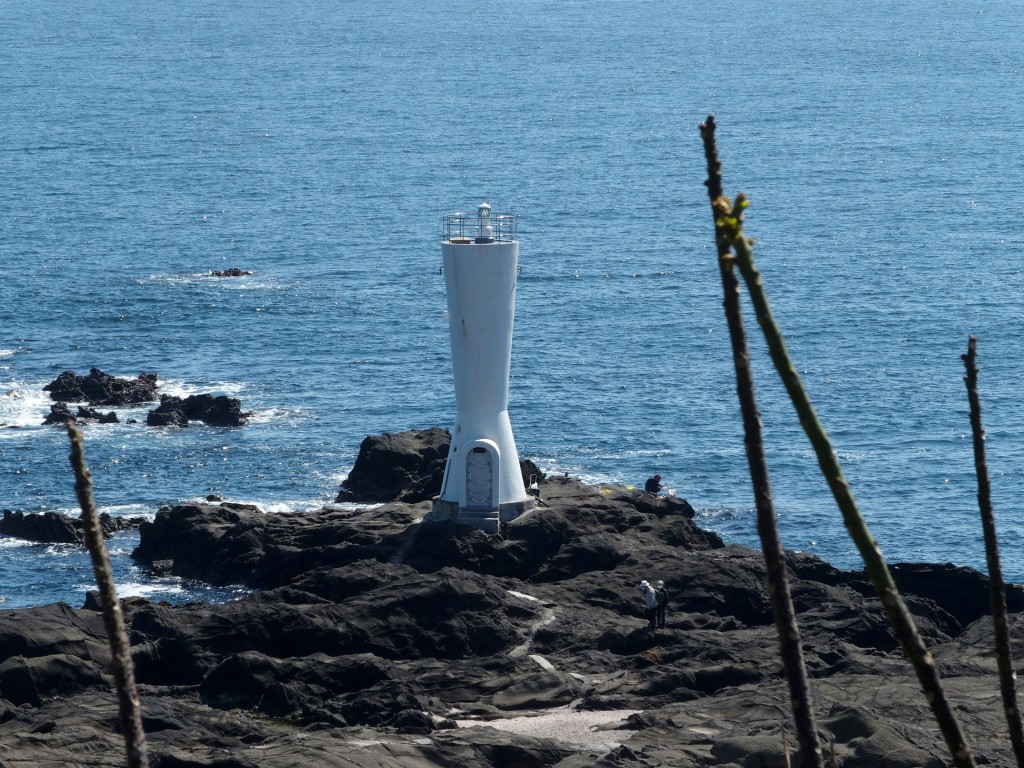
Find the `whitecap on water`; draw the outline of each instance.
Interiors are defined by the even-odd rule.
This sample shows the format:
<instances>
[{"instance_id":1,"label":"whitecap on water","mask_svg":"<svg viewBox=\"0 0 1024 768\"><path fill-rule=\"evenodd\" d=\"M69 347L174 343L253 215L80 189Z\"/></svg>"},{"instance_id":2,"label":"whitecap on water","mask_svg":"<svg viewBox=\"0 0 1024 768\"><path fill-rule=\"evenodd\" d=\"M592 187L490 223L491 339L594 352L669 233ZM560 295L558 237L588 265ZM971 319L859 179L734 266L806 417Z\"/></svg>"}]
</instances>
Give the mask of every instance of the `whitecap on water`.
<instances>
[{"instance_id":1,"label":"whitecap on water","mask_svg":"<svg viewBox=\"0 0 1024 768\"><path fill-rule=\"evenodd\" d=\"M269 408L262 410L253 410L249 419L249 424L261 424L285 421L299 421L305 412L302 408Z\"/></svg>"},{"instance_id":2,"label":"whitecap on water","mask_svg":"<svg viewBox=\"0 0 1024 768\"><path fill-rule=\"evenodd\" d=\"M50 409L51 401L48 394L41 389L46 383L32 384L20 381L0 382L0 427L19 427L40 426Z\"/></svg>"},{"instance_id":3,"label":"whitecap on water","mask_svg":"<svg viewBox=\"0 0 1024 768\"><path fill-rule=\"evenodd\" d=\"M155 513L152 505L136 503L129 503L125 504L120 504L104 506L98 510L100 514L108 514L112 517L145 517L152 518ZM74 514L77 514L77 510Z\"/></svg>"},{"instance_id":4,"label":"whitecap on water","mask_svg":"<svg viewBox=\"0 0 1024 768\"><path fill-rule=\"evenodd\" d=\"M290 288L290 284L283 282L275 276L263 275L246 275L234 277L226 277L213 275L211 271L193 273L168 275L164 274L152 274L135 280L137 285L143 285L147 283L184 286L199 286L206 285L221 290L254 291L275 291Z\"/></svg>"},{"instance_id":5,"label":"whitecap on water","mask_svg":"<svg viewBox=\"0 0 1024 768\"><path fill-rule=\"evenodd\" d=\"M183 594L186 590L178 580L166 580L159 583L142 583L136 582L118 583L116 587L118 597L122 598L131 597L142 597L147 598L154 595L162 596ZM95 585L87 584L84 589L92 589Z\"/></svg>"},{"instance_id":6,"label":"whitecap on water","mask_svg":"<svg viewBox=\"0 0 1024 768\"><path fill-rule=\"evenodd\" d=\"M235 381L187 381L176 379L162 379L158 382L161 393L185 398L191 395L208 393L216 395L223 394L231 396L236 395L244 390L246 386L245 382Z\"/></svg>"}]
</instances>

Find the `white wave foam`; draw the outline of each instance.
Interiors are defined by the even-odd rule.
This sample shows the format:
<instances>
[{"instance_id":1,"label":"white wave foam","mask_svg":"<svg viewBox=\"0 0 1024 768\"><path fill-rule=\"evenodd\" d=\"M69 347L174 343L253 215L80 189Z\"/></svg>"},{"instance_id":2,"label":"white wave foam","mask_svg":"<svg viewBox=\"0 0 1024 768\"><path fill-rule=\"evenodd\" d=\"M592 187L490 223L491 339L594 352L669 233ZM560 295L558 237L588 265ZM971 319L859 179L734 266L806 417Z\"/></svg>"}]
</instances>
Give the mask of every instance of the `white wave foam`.
<instances>
[{"instance_id":1,"label":"white wave foam","mask_svg":"<svg viewBox=\"0 0 1024 768\"><path fill-rule=\"evenodd\" d=\"M358 510L374 509L384 505L381 503L373 503L365 502L361 503L353 502L330 502L332 503L321 504L318 506L327 510L334 511L345 511L350 512Z\"/></svg>"},{"instance_id":2,"label":"white wave foam","mask_svg":"<svg viewBox=\"0 0 1024 768\"><path fill-rule=\"evenodd\" d=\"M0 536L0 548L8 549L19 548L23 548L31 546L35 546L35 543L26 540L15 538L11 538Z\"/></svg>"},{"instance_id":3,"label":"white wave foam","mask_svg":"<svg viewBox=\"0 0 1024 768\"><path fill-rule=\"evenodd\" d=\"M256 504L261 510L268 514L285 514L293 512L308 512L320 509L325 507L323 500L310 500L289 500L270 502L250 502Z\"/></svg>"},{"instance_id":4,"label":"white wave foam","mask_svg":"<svg viewBox=\"0 0 1024 768\"><path fill-rule=\"evenodd\" d=\"M249 418L250 424L262 424L295 420L303 414L303 410L298 408L268 408L263 410L254 410Z\"/></svg>"},{"instance_id":5,"label":"white wave foam","mask_svg":"<svg viewBox=\"0 0 1024 768\"><path fill-rule=\"evenodd\" d=\"M223 290L246 291L267 291L279 289L280 285L271 281L243 277L241 278L222 278L214 277L207 275L206 279L214 281L217 289Z\"/></svg>"},{"instance_id":6,"label":"white wave foam","mask_svg":"<svg viewBox=\"0 0 1024 768\"><path fill-rule=\"evenodd\" d=\"M98 508L99 514L107 513L113 517L126 516L144 516L153 514L153 506L141 503L126 503L109 505Z\"/></svg>"},{"instance_id":7,"label":"white wave foam","mask_svg":"<svg viewBox=\"0 0 1024 768\"><path fill-rule=\"evenodd\" d=\"M197 286L206 285L221 290L254 291L276 291L289 286L275 277L270 276L250 275L235 277L220 277L212 275L210 271L202 272L172 275L151 274L143 278L136 279L137 284L153 283L167 285Z\"/></svg>"},{"instance_id":8,"label":"white wave foam","mask_svg":"<svg viewBox=\"0 0 1024 768\"><path fill-rule=\"evenodd\" d=\"M116 589L119 598L136 597L148 597L155 594L181 594L186 591L180 584L172 581L153 584L146 584L134 582L122 583L118 583ZM88 589L94 589L95 585L88 585Z\"/></svg>"},{"instance_id":9,"label":"white wave foam","mask_svg":"<svg viewBox=\"0 0 1024 768\"><path fill-rule=\"evenodd\" d=\"M243 382L233 381L191 382L176 379L160 380L159 385L161 393L184 398L193 395L206 393L217 394L236 395L244 390L247 385Z\"/></svg>"},{"instance_id":10,"label":"white wave foam","mask_svg":"<svg viewBox=\"0 0 1024 768\"><path fill-rule=\"evenodd\" d=\"M137 278L135 281L136 284L141 285L147 283L170 284L176 284L183 285L195 282L196 276L186 275L167 275L151 274L143 278Z\"/></svg>"},{"instance_id":11,"label":"white wave foam","mask_svg":"<svg viewBox=\"0 0 1024 768\"><path fill-rule=\"evenodd\" d=\"M221 498L219 502L210 502L202 497L195 497L188 499L183 499L182 503L198 504L215 503L221 503L246 504L254 506L264 514L284 514L296 512L308 512L324 508L349 510L371 508L380 505L376 504L335 504L327 503L322 499L285 500L269 501L258 501L234 498Z\"/></svg>"},{"instance_id":12,"label":"white wave foam","mask_svg":"<svg viewBox=\"0 0 1024 768\"><path fill-rule=\"evenodd\" d=\"M82 549L78 544L62 543L51 543L45 545L45 554L52 557L77 557L81 555Z\"/></svg>"},{"instance_id":13,"label":"white wave foam","mask_svg":"<svg viewBox=\"0 0 1024 768\"><path fill-rule=\"evenodd\" d=\"M51 401L47 393L42 390L43 384L31 384L19 381L0 383L0 426L17 427L40 426L49 411Z\"/></svg>"}]
</instances>

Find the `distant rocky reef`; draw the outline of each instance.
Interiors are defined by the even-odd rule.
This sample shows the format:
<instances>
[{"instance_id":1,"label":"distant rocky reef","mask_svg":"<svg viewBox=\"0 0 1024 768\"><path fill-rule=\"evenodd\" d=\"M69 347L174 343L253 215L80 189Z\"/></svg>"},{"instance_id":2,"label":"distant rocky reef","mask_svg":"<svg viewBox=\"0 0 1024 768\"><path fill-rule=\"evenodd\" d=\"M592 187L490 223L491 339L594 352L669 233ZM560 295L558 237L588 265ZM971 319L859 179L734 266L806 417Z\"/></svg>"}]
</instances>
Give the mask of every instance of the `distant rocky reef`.
<instances>
[{"instance_id":1,"label":"distant rocky reef","mask_svg":"<svg viewBox=\"0 0 1024 768\"><path fill-rule=\"evenodd\" d=\"M157 375L153 373L142 373L135 379L117 378L96 368L92 368L88 376L80 376L71 371L62 372L55 380L42 388L49 393L52 400L60 402L86 402L93 406L122 406L157 401Z\"/></svg>"},{"instance_id":2,"label":"distant rocky reef","mask_svg":"<svg viewBox=\"0 0 1024 768\"><path fill-rule=\"evenodd\" d=\"M252 272L235 267L234 267L223 270L211 270L210 275L214 277L234 277L249 276L253 274Z\"/></svg>"},{"instance_id":3,"label":"distant rocky reef","mask_svg":"<svg viewBox=\"0 0 1024 768\"><path fill-rule=\"evenodd\" d=\"M186 426L192 421L201 421L212 426L241 426L247 423L252 412L243 412L239 399L205 393L182 398L169 395L158 395L157 373L142 373L136 379L118 378L92 367L88 376L80 376L71 371L62 372L55 380L43 387L55 401L43 423L62 425L70 421L76 423L119 423L115 412L103 413L87 406L78 406L76 412L72 413L69 403L87 402L91 406L128 406L160 400L160 405L148 413L146 423L150 426Z\"/></svg>"}]
</instances>

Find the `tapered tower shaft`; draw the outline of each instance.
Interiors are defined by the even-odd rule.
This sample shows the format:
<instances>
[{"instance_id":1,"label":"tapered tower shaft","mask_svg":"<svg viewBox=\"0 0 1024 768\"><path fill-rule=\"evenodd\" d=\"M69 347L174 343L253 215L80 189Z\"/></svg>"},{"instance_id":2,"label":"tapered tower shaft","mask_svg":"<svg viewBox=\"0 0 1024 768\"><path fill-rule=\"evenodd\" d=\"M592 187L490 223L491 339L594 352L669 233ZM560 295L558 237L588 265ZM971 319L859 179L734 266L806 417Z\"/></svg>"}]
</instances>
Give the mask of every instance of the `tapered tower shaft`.
<instances>
[{"instance_id":1,"label":"tapered tower shaft","mask_svg":"<svg viewBox=\"0 0 1024 768\"><path fill-rule=\"evenodd\" d=\"M434 504L434 519L453 519L492 532L499 532L501 524L532 508L536 500L526 492L507 409L519 244L515 232L516 217L507 215L491 216L489 204L480 205L476 215L454 214L445 217L442 245L443 270L446 285L457 412L441 494Z\"/></svg>"}]
</instances>

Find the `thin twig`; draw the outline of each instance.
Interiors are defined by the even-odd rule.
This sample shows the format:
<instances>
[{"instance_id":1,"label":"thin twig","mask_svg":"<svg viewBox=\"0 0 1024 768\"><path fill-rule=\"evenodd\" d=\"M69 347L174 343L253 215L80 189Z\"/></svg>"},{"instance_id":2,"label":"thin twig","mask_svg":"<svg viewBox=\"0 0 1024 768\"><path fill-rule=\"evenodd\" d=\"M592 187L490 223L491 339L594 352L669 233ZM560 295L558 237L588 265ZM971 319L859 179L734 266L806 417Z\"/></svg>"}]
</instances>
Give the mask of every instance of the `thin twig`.
<instances>
[{"instance_id":1,"label":"thin twig","mask_svg":"<svg viewBox=\"0 0 1024 768\"><path fill-rule=\"evenodd\" d=\"M709 116L707 122L700 127L708 168L707 185L715 220L716 241L724 295L724 305L731 342L744 431L744 441L754 491L758 530L766 563L767 585L779 636L781 656L788 684L802 764L806 768L823 768L822 752L818 738L798 627L787 576L784 550L778 533L767 465L764 453L760 414L757 407L752 373L740 305L740 288L735 273L726 220L730 215L729 206L721 191L721 168L714 140L714 116Z\"/></svg>"},{"instance_id":2,"label":"thin twig","mask_svg":"<svg viewBox=\"0 0 1024 768\"><path fill-rule=\"evenodd\" d=\"M800 422L814 449L821 470L841 511L846 528L859 551L904 652L912 664L957 768L975 768L975 762L946 696L933 659L896 587L884 558L860 513L826 432L820 422L789 355L781 332L771 313L762 278L754 263L752 241L743 233L743 212L747 202L741 193L732 207L717 217L716 225L724 229L722 236L731 244L769 348L770 356L799 416ZM724 212L728 205L723 196L716 210Z\"/></svg>"},{"instance_id":3,"label":"thin twig","mask_svg":"<svg viewBox=\"0 0 1024 768\"><path fill-rule=\"evenodd\" d=\"M72 443L70 459L76 479L75 490L82 512L86 546L89 550L98 587L104 622L112 654L112 663L119 704L119 720L126 747L128 768L148 768L147 749L129 644L120 602L117 596L110 560L104 544L102 531L93 496L91 475L85 460L82 433L69 421L66 426Z\"/></svg>"},{"instance_id":4,"label":"thin twig","mask_svg":"<svg viewBox=\"0 0 1024 768\"><path fill-rule=\"evenodd\" d=\"M1001 566L985 451L985 435L981 418L981 403L977 387L978 371L976 364L976 338L970 335L967 354L961 356L966 368L965 382L968 393L978 491L978 502L982 522L989 578L990 596L993 619L997 660L1004 711L1018 768L1024 768L1024 731L1017 697L1016 678L1010 645L1005 587Z\"/></svg>"}]
</instances>

